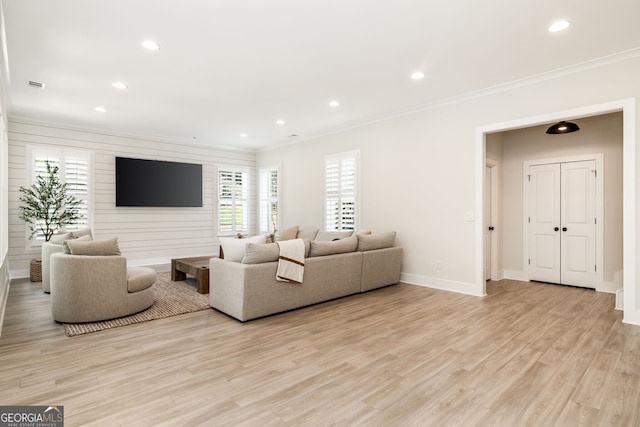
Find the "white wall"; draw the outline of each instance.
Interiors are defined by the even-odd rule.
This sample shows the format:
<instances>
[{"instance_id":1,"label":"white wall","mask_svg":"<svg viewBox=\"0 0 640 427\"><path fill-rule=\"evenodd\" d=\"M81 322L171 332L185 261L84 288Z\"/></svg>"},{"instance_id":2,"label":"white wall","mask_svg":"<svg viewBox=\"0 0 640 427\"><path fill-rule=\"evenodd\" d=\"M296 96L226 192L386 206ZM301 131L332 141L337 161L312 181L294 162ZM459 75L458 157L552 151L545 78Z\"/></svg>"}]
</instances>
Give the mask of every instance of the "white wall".
<instances>
[{"instance_id":1,"label":"white wall","mask_svg":"<svg viewBox=\"0 0 640 427\"><path fill-rule=\"evenodd\" d=\"M8 74L6 59L6 48L3 37L4 33L4 20L2 10L2 5L0 2L0 335L1 333L7 299L9 291L8 252L8 146L6 129L7 121L6 115Z\"/></svg>"},{"instance_id":2,"label":"white wall","mask_svg":"<svg viewBox=\"0 0 640 427\"><path fill-rule=\"evenodd\" d=\"M0 92L0 335L9 291L8 248L8 145L6 127L6 121L4 97Z\"/></svg>"},{"instance_id":3,"label":"white wall","mask_svg":"<svg viewBox=\"0 0 640 427\"><path fill-rule=\"evenodd\" d=\"M581 128L579 132L563 135L545 135L546 126L537 126L501 133L504 187L503 195L504 265L506 277L517 278L528 276L524 270L523 235L523 162L529 160L548 159L600 153L604 153L604 260L603 283L597 290L609 292L614 292L622 287L623 252L622 247L622 190L623 186L622 161L622 113L615 113L575 120ZM493 135L487 141L487 148L494 145Z\"/></svg>"},{"instance_id":4,"label":"white wall","mask_svg":"<svg viewBox=\"0 0 640 427\"><path fill-rule=\"evenodd\" d=\"M27 186L26 157L27 147L40 145L71 148L91 151L94 159L93 188L93 216L92 227L95 240L118 237L119 244L130 265L168 264L171 258L213 254L218 252L214 203L216 199L214 164L237 165L250 168L252 177L251 197L255 199L255 154L251 153L183 145L166 141L118 136L98 131L73 130L67 127L34 123L23 119L9 118L9 266L12 277L28 276L29 259L40 257L40 249L32 247L26 236L25 223L18 218L19 195L18 187ZM115 207L115 160L116 156L195 163L203 164L203 208L190 208ZM255 202L251 214L255 219ZM256 223L251 226L255 232Z\"/></svg>"},{"instance_id":5,"label":"white wall","mask_svg":"<svg viewBox=\"0 0 640 427\"><path fill-rule=\"evenodd\" d=\"M415 283L477 294L474 223L465 221L465 212L475 212L476 131L488 125L640 96L640 58L636 56L613 57L538 77L529 81L503 86L466 98L430 106L421 111L308 141L300 144L258 153L258 165L280 163L283 167L283 200L285 225L308 223L321 225L323 216L322 155L354 149L361 149L362 169L361 226L379 231L395 229L398 233L398 244L405 248L403 280ZM640 297L634 297L633 309L640 320ZM442 270L435 269L437 259L443 262ZM640 223L636 214L635 223Z\"/></svg>"}]
</instances>

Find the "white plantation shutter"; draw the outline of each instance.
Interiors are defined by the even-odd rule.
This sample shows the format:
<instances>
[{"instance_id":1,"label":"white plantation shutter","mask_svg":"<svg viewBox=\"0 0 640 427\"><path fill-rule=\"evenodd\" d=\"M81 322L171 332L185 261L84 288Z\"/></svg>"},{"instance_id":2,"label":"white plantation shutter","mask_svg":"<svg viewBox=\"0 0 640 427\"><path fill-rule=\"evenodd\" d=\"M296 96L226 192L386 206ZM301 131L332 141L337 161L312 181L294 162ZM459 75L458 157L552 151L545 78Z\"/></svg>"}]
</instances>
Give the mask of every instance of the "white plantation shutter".
<instances>
[{"instance_id":1,"label":"white plantation shutter","mask_svg":"<svg viewBox=\"0 0 640 427\"><path fill-rule=\"evenodd\" d=\"M66 226L66 230L68 231L90 227L89 220L89 160L87 157L75 156L67 156L60 171L64 175L64 180L68 185L68 194L72 195L83 202L78 206L80 219L75 224Z\"/></svg>"},{"instance_id":2,"label":"white plantation shutter","mask_svg":"<svg viewBox=\"0 0 640 427\"><path fill-rule=\"evenodd\" d=\"M325 205L326 230L332 231L355 230L357 221L358 158L360 154L356 151L337 155L327 156L325 159L325 193L326 207Z\"/></svg>"},{"instance_id":3,"label":"white plantation shutter","mask_svg":"<svg viewBox=\"0 0 640 427\"><path fill-rule=\"evenodd\" d=\"M279 192L280 174L278 166L260 168L259 183L259 195L260 201L259 212L260 232L265 233L273 232L274 227L279 229Z\"/></svg>"},{"instance_id":4,"label":"white plantation shutter","mask_svg":"<svg viewBox=\"0 0 640 427\"><path fill-rule=\"evenodd\" d=\"M67 194L72 195L83 202L78 207L80 217L76 223L66 225L62 231L70 231L90 227L91 202L90 181L92 162L91 153L61 150L55 150L34 148L30 150L30 159L32 172L30 185L35 182L37 177L42 175L46 175L46 163L59 168L58 173L60 181L67 184ZM38 233L32 238L36 241L44 241L44 234Z\"/></svg>"},{"instance_id":5,"label":"white plantation shutter","mask_svg":"<svg viewBox=\"0 0 640 427\"><path fill-rule=\"evenodd\" d=\"M249 231L249 214L248 191L249 184L248 177L248 171L244 169L225 167L219 167L217 175L218 177L218 231L220 235L227 235Z\"/></svg>"}]
</instances>

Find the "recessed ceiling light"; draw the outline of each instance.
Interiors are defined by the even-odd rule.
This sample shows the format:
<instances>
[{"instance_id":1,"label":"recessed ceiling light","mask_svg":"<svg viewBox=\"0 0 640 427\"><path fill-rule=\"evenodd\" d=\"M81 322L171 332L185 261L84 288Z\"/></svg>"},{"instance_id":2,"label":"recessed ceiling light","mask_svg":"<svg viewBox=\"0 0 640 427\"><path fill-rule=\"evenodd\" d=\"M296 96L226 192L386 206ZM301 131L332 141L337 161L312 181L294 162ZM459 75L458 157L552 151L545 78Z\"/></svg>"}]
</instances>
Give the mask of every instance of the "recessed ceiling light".
<instances>
[{"instance_id":1,"label":"recessed ceiling light","mask_svg":"<svg viewBox=\"0 0 640 427\"><path fill-rule=\"evenodd\" d=\"M143 47L149 50L156 51L160 49L160 47L155 41L151 40L146 40L141 43L141 44Z\"/></svg>"},{"instance_id":2,"label":"recessed ceiling light","mask_svg":"<svg viewBox=\"0 0 640 427\"><path fill-rule=\"evenodd\" d=\"M127 85L122 82L118 81L113 83L112 84L112 85L114 88L124 90L122 89L127 89Z\"/></svg>"},{"instance_id":3,"label":"recessed ceiling light","mask_svg":"<svg viewBox=\"0 0 640 427\"><path fill-rule=\"evenodd\" d=\"M340 105L339 101L335 100L334 100L329 103L329 106L334 107L334 108L339 106Z\"/></svg>"},{"instance_id":4,"label":"recessed ceiling light","mask_svg":"<svg viewBox=\"0 0 640 427\"><path fill-rule=\"evenodd\" d=\"M285 121L283 120L277 120L276 123L278 125L284 125L285 123Z\"/></svg>"},{"instance_id":5,"label":"recessed ceiling light","mask_svg":"<svg viewBox=\"0 0 640 427\"><path fill-rule=\"evenodd\" d=\"M242 133L241 132L240 137L245 138L249 135L246 133Z\"/></svg>"},{"instance_id":6,"label":"recessed ceiling light","mask_svg":"<svg viewBox=\"0 0 640 427\"><path fill-rule=\"evenodd\" d=\"M102 113L105 113L107 111L105 107L100 106L96 106L98 107L95 107L95 111Z\"/></svg>"},{"instance_id":7,"label":"recessed ceiling light","mask_svg":"<svg viewBox=\"0 0 640 427\"><path fill-rule=\"evenodd\" d=\"M557 32L562 31L566 29L570 26L570 22L562 20L554 23L550 26L548 27L548 31L551 32Z\"/></svg>"},{"instance_id":8,"label":"recessed ceiling light","mask_svg":"<svg viewBox=\"0 0 640 427\"><path fill-rule=\"evenodd\" d=\"M422 79L425 76L423 72L419 71L415 71L415 72L411 74L411 79L416 80Z\"/></svg>"}]
</instances>

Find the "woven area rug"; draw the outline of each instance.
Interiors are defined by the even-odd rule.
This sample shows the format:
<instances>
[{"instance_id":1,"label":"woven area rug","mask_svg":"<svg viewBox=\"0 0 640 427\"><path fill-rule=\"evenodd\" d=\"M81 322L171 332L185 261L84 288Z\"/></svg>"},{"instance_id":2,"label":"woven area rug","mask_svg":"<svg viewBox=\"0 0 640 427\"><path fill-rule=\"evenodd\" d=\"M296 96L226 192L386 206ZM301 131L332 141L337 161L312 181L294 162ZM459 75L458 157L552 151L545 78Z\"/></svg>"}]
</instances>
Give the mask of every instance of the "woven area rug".
<instances>
[{"instance_id":1,"label":"woven area rug","mask_svg":"<svg viewBox=\"0 0 640 427\"><path fill-rule=\"evenodd\" d=\"M156 275L155 290L155 301L151 307L137 314L111 320L87 323L71 324L63 324L67 336L75 336L152 320L203 310L210 308L208 294L201 294L197 292L195 279L189 278L184 281L175 282L170 280L170 272L161 272Z\"/></svg>"}]
</instances>

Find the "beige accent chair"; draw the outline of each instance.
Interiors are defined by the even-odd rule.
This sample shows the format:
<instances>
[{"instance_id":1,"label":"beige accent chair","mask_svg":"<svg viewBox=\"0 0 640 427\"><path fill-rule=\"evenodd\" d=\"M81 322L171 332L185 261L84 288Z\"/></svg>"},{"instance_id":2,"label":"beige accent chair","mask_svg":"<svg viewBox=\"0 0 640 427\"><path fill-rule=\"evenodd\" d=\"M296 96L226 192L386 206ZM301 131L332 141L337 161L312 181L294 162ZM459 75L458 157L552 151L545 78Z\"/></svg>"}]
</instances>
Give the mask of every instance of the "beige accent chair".
<instances>
[{"instance_id":1,"label":"beige accent chair","mask_svg":"<svg viewBox=\"0 0 640 427\"><path fill-rule=\"evenodd\" d=\"M50 293L50 256L54 253L64 252L63 244L59 244L50 242L43 242L41 249L42 275L42 288L45 293Z\"/></svg>"},{"instance_id":2,"label":"beige accent chair","mask_svg":"<svg viewBox=\"0 0 640 427\"><path fill-rule=\"evenodd\" d=\"M49 242L43 242L41 249L42 275L42 285L44 293L50 293L50 257L53 253L64 252L64 248L63 244L66 240L82 238L92 240L92 233L90 228L84 228L86 229L77 230L70 232L55 234L52 236Z\"/></svg>"},{"instance_id":3,"label":"beige accent chair","mask_svg":"<svg viewBox=\"0 0 640 427\"><path fill-rule=\"evenodd\" d=\"M125 257L120 255L74 255L63 253L53 253L50 262L50 278L52 313L54 320L65 323L74 323L91 322L112 319L129 315L145 310L154 303L154 283L157 275L153 269L145 267L127 267Z\"/></svg>"}]
</instances>

